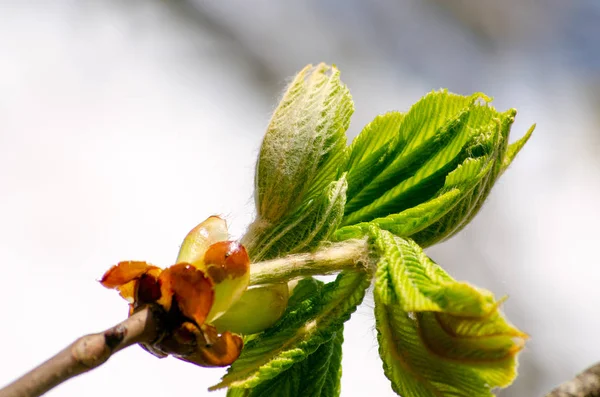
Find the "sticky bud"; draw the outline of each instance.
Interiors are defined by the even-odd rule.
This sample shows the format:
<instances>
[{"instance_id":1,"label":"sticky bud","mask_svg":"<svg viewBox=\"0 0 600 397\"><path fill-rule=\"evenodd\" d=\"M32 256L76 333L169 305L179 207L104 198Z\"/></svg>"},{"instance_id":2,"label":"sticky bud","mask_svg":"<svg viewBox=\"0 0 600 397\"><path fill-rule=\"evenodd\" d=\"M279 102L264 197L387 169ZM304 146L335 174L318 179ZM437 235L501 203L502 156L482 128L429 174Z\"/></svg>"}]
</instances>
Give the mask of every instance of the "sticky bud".
<instances>
[{"instance_id":1,"label":"sticky bud","mask_svg":"<svg viewBox=\"0 0 600 397\"><path fill-rule=\"evenodd\" d=\"M213 306L205 322L209 323L218 318L230 308L232 304L240 298L247 287L249 282L249 271L250 261L245 248L236 241L227 241L228 233L226 222L218 216L211 216L190 231L183 241L177 260L178 263L182 262L189 263L206 274L212 281L215 294Z\"/></svg>"},{"instance_id":2,"label":"sticky bud","mask_svg":"<svg viewBox=\"0 0 600 397\"><path fill-rule=\"evenodd\" d=\"M176 263L189 263L197 267L202 268L204 256L209 246L217 242L227 240L228 238L228 230L225 220L217 216L211 216L191 230L186 236L182 244L177 258Z\"/></svg>"},{"instance_id":3,"label":"sticky bud","mask_svg":"<svg viewBox=\"0 0 600 397\"><path fill-rule=\"evenodd\" d=\"M223 315L242 295L247 288L249 283L250 271L249 273L250 261L246 250L240 243L233 241L222 241L214 244L209 247L204 256L204 266L206 274L210 277L214 284L215 300L207 319L209 323Z\"/></svg>"},{"instance_id":4,"label":"sticky bud","mask_svg":"<svg viewBox=\"0 0 600 397\"><path fill-rule=\"evenodd\" d=\"M289 294L287 283L281 283L264 286L257 286L247 289L241 297L221 316L213 322L219 332L223 332L228 331L248 335L258 333L272 326L283 314L287 306Z\"/></svg>"}]
</instances>

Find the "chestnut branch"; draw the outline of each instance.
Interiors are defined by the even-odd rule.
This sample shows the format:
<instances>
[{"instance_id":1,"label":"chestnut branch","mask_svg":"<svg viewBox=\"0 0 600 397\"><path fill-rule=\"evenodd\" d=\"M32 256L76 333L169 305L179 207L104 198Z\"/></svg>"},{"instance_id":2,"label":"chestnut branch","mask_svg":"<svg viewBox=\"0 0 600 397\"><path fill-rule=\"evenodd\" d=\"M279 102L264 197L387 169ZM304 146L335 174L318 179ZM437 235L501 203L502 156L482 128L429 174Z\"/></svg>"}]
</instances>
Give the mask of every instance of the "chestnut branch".
<instances>
[{"instance_id":1,"label":"chestnut branch","mask_svg":"<svg viewBox=\"0 0 600 397\"><path fill-rule=\"evenodd\" d=\"M597 363L584 371L572 379L563 383L555 389L546 395L546 397L600 397L600 363Z\"/></svg>"},{"instance_id":2,"label":"chestnut branch","mask_svg":"<svg viewBox=\"0 0 600 397\"><path fill-rule=\"evenodd\" d=\"M0 397L36 397L41 395L65 381L99 366L105 362L115 353L129 346L142 342L151 342L157 337L159 325L154 308L148 306L134 314L119 324L99 333L87 335L80 338L50 359L32 370L4 388L0 390Z\"/></svg>"}]
</instances>

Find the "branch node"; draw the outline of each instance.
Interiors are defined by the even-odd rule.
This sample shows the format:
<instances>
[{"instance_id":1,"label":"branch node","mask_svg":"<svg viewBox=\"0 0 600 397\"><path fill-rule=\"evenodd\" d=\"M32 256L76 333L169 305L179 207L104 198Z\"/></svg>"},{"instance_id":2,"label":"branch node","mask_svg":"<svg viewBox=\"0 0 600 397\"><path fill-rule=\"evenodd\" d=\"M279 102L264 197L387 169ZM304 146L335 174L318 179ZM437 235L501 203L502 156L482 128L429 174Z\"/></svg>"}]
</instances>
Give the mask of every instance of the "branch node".
<instances>
[{"instance_id":1,"label":"branch node","mask_svg":"<svg viewBox=\"0 0 600 397\"><path fill-rule=\"evenodd\" d=\"M80 338L76 341L71 349L72 355L75 361L89 369L97 367L106 361L111 354L111 349L105 344L104 335L92 334Z\"/></svg>"},{"instance_id":2,"label":"branch node","mask_svg":"<svg viewBox=\"0 0 600 397\"><path fill-rule=\"evenodd\" d=\"M112 351L117 345L121 343L127 334L127 328L120 324L104 332L105 343L110 350Z\"/></svg>"}]
</instances>

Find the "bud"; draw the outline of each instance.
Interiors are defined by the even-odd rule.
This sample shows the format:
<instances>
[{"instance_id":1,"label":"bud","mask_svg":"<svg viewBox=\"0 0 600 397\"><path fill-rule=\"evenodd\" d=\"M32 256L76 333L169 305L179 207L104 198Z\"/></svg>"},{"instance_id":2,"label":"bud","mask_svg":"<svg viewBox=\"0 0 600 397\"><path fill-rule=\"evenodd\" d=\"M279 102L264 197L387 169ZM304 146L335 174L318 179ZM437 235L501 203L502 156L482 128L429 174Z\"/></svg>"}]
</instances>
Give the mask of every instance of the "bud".
<instances>
[{"instance_id":1,"label":"bud","mask_svg":"<svg viewBox=\"0 0 600 397\"><path fill-rule=\"evenodd\" d=\"M242 295L248 286L250 271L249 272L250 261L247 253L244 247L239 243L232 241L222 241L214 244L209 247L204 256L204 267L206 272L213 282L215 291L215 301L208 316L208 321L211 322L224 314Z\"/></svg>"},{"instance_id":2,"label":"bud","mask_svg":"<svg viewBox=\"0 0 600 397\"><path fill-rule=\"evenodd\" d=\"M186 236L182 244L177 258L176 263L184 262L188 263L201 268L204 256L209 246L217 242L228 239L228 230L225 220L217 216L211 216L191 230Z\"/></svg>"},{"instance_id":3,"label":"bud","mask_svg":"<svg viewBox=\"0 0 600 397\"><path fill-rule=\"evenodd\" d=\"M245 247L234 241L225 241L228 237L226 222L218 216L211 216L190 231L183 241L177 260L179 262L187 262L207 274L214 284L215 300L206 322L211 322L223 314L233 303L239 299L248 286L250 261Z\"/></svg>"},{"instance_id":4,"label":"bud","mask_svg":"<svg viewBox=\"0 0 600 397\"><path fill-rule=\"evenodd\" d=\"M318 193L337 177L335 170L346 146L345 132L350 122L350 117L354 110L351 96L347 87L341 82L339 70L334 66L320 64L315 66L309 65L299 72L289 86L271 119L261 146L256 168L255 183L255 198L258 218L270 223L275 224L295 209L315 192Z\"/></svg>"},{"instance_id":5,"label":"bud","mask_svg":"<svg viewBox=\"0 0 600 397\"><path fill-rule=\"evenodd\" d=\"M213 323L220 332L229 331L246 335L254 334L263 331L276 323L286 310L289 296L288 285L285 283L280 283L263 286L256 286L248 288L238 301Z\"/></svg>"},{"instance_id":6,"label":"bud","mask_svg":"<svg viewBox=\"0 0 600 397\"><path fill-rule=\"evenodd\" d=\"M159 357L170 355L201 366L225 366L231 364L240 354L243 344L241 337L225 331L219 335L217 329L210 323L229 309L233 303L241 297L249 282L249 259L244 246L234 241L221 241L227 239L228 235L225 221L214 215L198 225L185 238L179 253L177 264L169 267L164 270L140 261L127 261L118 263L106 272L100 281L106 288L117 289L130 305L130 315L147 305L156 305L164 310L163 333L154 344L143 346L149 352Z\"/></svg>"}]
</instances>

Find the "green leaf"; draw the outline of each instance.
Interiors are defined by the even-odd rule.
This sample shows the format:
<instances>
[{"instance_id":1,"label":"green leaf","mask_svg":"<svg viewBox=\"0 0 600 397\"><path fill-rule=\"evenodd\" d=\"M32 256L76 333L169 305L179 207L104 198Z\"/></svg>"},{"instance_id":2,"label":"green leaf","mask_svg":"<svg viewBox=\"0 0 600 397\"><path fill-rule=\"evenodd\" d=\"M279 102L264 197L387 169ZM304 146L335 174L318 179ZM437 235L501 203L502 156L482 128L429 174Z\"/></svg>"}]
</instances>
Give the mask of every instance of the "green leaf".
<instances>
[{"instance_id":1,"label":"green leaf","mask_svg":"<svg viewBox=\"0 0 600 397\"><path fill-rule=\"evenodd\" d=\"M453 124L465 122L458 119L459 113L465 113L478 97L477 93L469 98L443 92L431 92L414 105L404 117L399 117L400 121L395 136L390 136L389 132L384 130L385 125L376 122L377 118L352 142L350 157L354 157L354 152L362 152L365 140L362 135L368 133L373 136L382 135L387 138L386 144L382 148L386 149L385 158L380 161L385 167L372 169L369 173L368 184L360 187L360 193L349 195L348 200L347 216L378 199L386 192L412 176L417 169L448 143L448 139L453 136L453 131L447 131L453 127L462 128ZM350 164L349 173L361 163ZM442 130L447 135L445 140L438 136ZM355 192L354 184L350 183L349 192ZM352 219L359 219L359 215L354 215ZM367 215L365 210L362 215Z\"/></svg>"},{"instance_id":2,"label":"green leaf","mask_svg":"<svg viewBox=\"0 0 600 397\"><path fill-rule=\"evenodd\" d=\"M336 334L330 343L332 343L331 354L324 381L320 393L320 397L338 397L341 393L342 360L343 352L342 348L344 339L343 332L343 326L336 333ZM308 393L303 395L309 395ZM308 367L309 371L310 367Z\"/></svg>"},{"instance_id":3,"label":"green leaf","mask_svg":"<svg viewBox=\"0 0 600 397\"><path fill-rule=\"evenodd\" d=\"M283 397L300 396L323 397L335 397L340 395L341 366L343 335L343 328L339 328L328 342L320 345L318 349L304 360L295 364L289 369L274 378L260 384L256 387L251 389L235 388L229 388L227 397Z\"/></svg>"},{"instance_id":4,"label":"green leaf","mask_svg":"<svg viewBox=\"0 0 600 397\"><path fill-rule=\"evenodd\" d=\"M227 390L227 392L226 397L248 397L248 396L251 391L251 389L233 388L231 388Z\"/></svg>"},{"instance_id":5,"label":"green leaf","mask_svg":"<svg viewBox=\"0 0 600 397\"><path fill-rule=\"evenodd\" d=\"M351 188L347 193L348 200L353 198L371 182L373 177L379 174L397 155L397 151L402 149L406 141L402 137L399 133L399 128L404 115L398 112L391 112L378 116L364 128L362 132L353 140L352 144L348 147L349 157L347 166L349 185Z\"/></svg>"},{"instance_id":6,"label":"green leaf","mask_svg":"<svg viewBox=\"0 0 600 397\"><path fill-rule=\"evenodd\" d=\"M505 156L503 160L502 171L504 171L511 163L522 148L527 142L535 129L536 125L534 123L523 137L512 144L508 145L508 148Z\"/></svg>"},{"instance_id":7,"label":"green leaf","mask_svg":"<svg viewBox=\"0 0 600 397\"><path fill-rule=\"evenodd\" d=\"M490 99L481 94L464 97L442 91L430 93L410 109L406 116L378 116L351 144L348 167L348 192L343 227L336 231L334 239L341 240L365 235L371 223L400 237L410 237L423 246L428 246L451 236L464 227L477 213L498 177L531 135L532 129L522 139L511 145L507 145L509 134L516 112L512 109L504 113L499 113L487 103ZM379 134L385 145L375 139ZM391 134L397 128L396 135ZM370 142L379 142L376 146Z\"/></svg>"},{"instance_id":8,"label":"green leaf","mask_svg":"<svg viewBox=\"0 0 600 397\"><path fill-rule=\"evenodd\" d=\"M365 235L371 225L376 225L381 228L389 231L398 236L409 236L423 229L439 219L448 212L455 206L461 195L460 189L451 189L440 196L412 208L406 210L398 214L394 214L381 218L377 218L369 222L364 222L354 225L344 227L337 230L334 235L334 240L341 241L361 237Z\"/></svg>"},{"instance_id":9,"label":"green leaf","mask_svg":"<svg viewBox=\"0 0 600 397\"><path fill-rule=\"evenodd\" d=\"M372 228L371 232L376 237L373 244L380 257L375 288L386 302L391 301L390 291L397 296L405 311L430 311L450 313L456 315L477 317L486 315L496 308L496 303L491 293L487 291L478 289L466 283L457 282L447 275L445 271L426 256L420 247L412 240L399 238L386 231Z\"/></svg>"},{"instance_id":10,"label":"green leaf","mask_svg":"<svg viewBox=\"0 0 600 397\"><path fill-rule=\"evenodd\" d=\"M380 254L374 290L376 325L378 332L379 349L385 373L392 383L393 390L404 397L450 396L463 397L493 396L491 389L510 385L516 376L517 354L523 347L526 335L508 323L499 311L500 302L496 301L491 293L454 280L430 259L424 253L413 241L399 238L386 231L373 230L375 246Z\"/></svg>"},{"instance_id":11,"label":"green leaf","mask_svg":"<svg viewBox=\"0 0 600 397\"><path fill-rule=\"evenodd\" d=\"M445 186L441 193L447 188L459 186L463 194L455 207L441 218L424 229L410 236L422 246L429 246L455 234L467 225L478 212L501 173L506 159L508 138L510 129L516 114L516 110L512 109L492 118L495 128L487 130L487 134L479 134L467 150L470 156L463 163L464 170L456 170L460 174L449 174L450 179L446 181ZM482 114L484 109L480 109Z\"/></svg>"},{"instance_id":12,"label":"green leaf","mask_svg":"<svg viewBox=\"0 0 600 397\"><path fill-rule=\"evenodd\" d=\"M396 139L399 135L400 124L405 116L402 113L394 111L385 114L376 116L374 120L366 126L363 130L353 141L349 148L350 156L348 160L348 169L352 169L355 165L359 164L376 153L382 148L387 149L389 148L388 142L393 139Z\"/></svg>"},{"instance_id":13,"label":"green leaf","mask_svg":"<svg viewBox=\"0 0 600 397\"><path fill-rule=\"evenodd\" d=\"M346 132L354 109L351 96L346 86L341 83L339 70L334 66L320 64L316 66L309 65L300 72L291 83L274 113L263 141L257 163L255 183L255 198L258 217L264 222L277 223L288 214L296 209L308 198L315 193L319 193L336 178L339 166L343 160L346 143Z\"/></svg>"},{"instance_id":14,"label":"green leaf","mask_svg":"<svg viewBox=\"0 0 600 397\"><path fill-rule=\"evenodd\" d=\"M328 239L337 228L343 217L346 195L347 184L345 174L337 181L331 182L321 195L309 200L293 212L285 217L277 224L264 228L258 228L244 236L242 242L250 254L251 259L255 262L275 258L294 253L310 251L317 247L321 241Z\"/></svg>"},{"instance_id":15,"label":"green leaf","mask_svg":"<svg viewBox=\"0 0 600 397\"><path fill-rule=\"evenodd\" d=\"M439 188L439 172L443 173L452 167L453 161L469 138L468 131L465 127L470 111L466 109L449 121L442 127L439 133L412 150L401 155L377 176L355 196L350 197L346 210L345 224L352 224L395 211L399 211L410 207L411 203Z\"/></svg>"},{"instance_id":16,"label":"green leaf","mask_svg":"<svg viewBox=\"0 0 600 397\"><path fill-rule=\"evenodd\" d=\"M242 388L253 388L284 373L296 364L305 360L318 350L320 346L330 341L340 331L343 324L350 316L361 302L370 283L369 275L364 272L342 272L335 281L322 286L313 281L303 280L295 288L286 313L274 326L250 340L245 346L240 357L233 363L220 383L210 389L212 390L225 387Z\"/></svg>"},{"instance_id":17,"label":"green leaf","mask_svg":"<svg viewBox=\"0 0 600 397\"><path fill-rule=\"evenodd\" d=\"M489 178L483 178L490 173L493 163L481 157L476 159L468 158L446 177L445 185L435 197L421 204L398 213L345 227L337 230L334 238L339 241L351 238L358 238L367 234L371 225L375 225L382 229L387 230L398 236L415 238L421 244L430 245L424 235L429 234L435 239L440 239L447 234L441 228L463 224L464 210L456 210L461 201L468 211L471 207L472 201L464 198L475 196L480 198L483 202L484 197L480 195L476 188L481 181L487 182ZM488 186L484 183L480 186Z\"/></svg>"}]
</instances>

